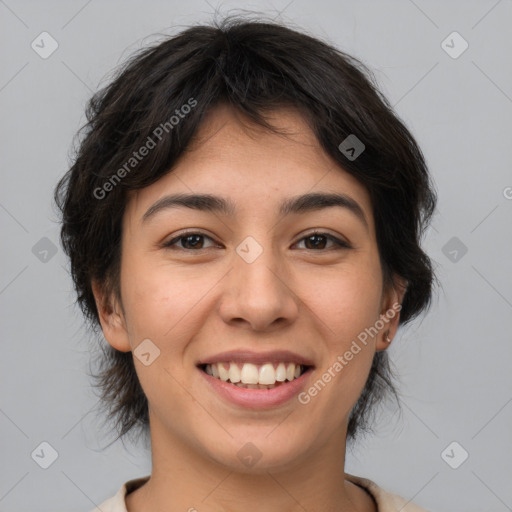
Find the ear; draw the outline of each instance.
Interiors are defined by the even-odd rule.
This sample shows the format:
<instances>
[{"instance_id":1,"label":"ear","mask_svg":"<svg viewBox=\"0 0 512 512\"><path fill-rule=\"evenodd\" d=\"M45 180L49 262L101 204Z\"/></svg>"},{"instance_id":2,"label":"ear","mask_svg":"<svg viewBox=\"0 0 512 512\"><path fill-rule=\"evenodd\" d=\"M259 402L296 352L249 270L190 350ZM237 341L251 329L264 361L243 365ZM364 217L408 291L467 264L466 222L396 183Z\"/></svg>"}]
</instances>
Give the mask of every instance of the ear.
<instances>
[{"instance_id":1,"label":"ear","mask_svg":"<svg viewBox=\"0 0 512 512\"><path fill-rule=\"evenodd\" d=\"M96 281L92 281L92 288L103 334L108 343L114 348L122 352L129 352L131 348L125 320L120 303L113 295L109 296L105 293L103 286Z\"/></svg>"},{"instance_id":2,"label":"ear","mask_svg":"<svg viewBox=\"0 0 512 512\"><path fill-rule=\"evenodd\" d=\"M402 307L403 298L407 289L407 281L400 276L394 275L394 284L390 285L388 289L384 291L380 315L380 319L384 325L377 336L376 347L377 352L387 349L390 345L397 331L399 325L400 311Z\"/></svg>"}]
</instances>

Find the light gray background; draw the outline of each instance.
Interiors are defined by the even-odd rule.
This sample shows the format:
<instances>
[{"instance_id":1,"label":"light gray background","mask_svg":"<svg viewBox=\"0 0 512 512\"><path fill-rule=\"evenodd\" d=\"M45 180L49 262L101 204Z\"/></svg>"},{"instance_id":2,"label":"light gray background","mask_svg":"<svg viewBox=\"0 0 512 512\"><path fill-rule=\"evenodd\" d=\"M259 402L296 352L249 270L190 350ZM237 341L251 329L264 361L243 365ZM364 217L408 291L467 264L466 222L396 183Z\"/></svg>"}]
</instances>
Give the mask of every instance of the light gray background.
<instances>
[{"instance_id":1,"label":"light gray background","mask_svg":"<svg viewBox=\"0 0 512 512\"><path fill-rule=\"evenodd\" d=\"M45 236L58 246L58 227L51 203L52 188L68 166L73 135L84 122L83 106L94 90L105 83L108 72L157 33L174 34L188 24L211 20L215 9L222 15L235 7L261 11L296 24L362 59L375 71L381 87L422 146L439 192L439 210L425 240L426 250L435 261L442 286L428 316L400 332L390 350L402 376L404 415L400 421L390 411L380 417L379 434L360 443L348 458L346 471L367 477L433 511L496 512L512 510L512 388L511 384L512 254L512 143L511 1L305 1L225 2L214 5L202 0L174 1L29 1L0 0L1 76L0 80L1 150L0 226L2 235L0 288L2 392L0 402L1 455L0 510L4 512L41 511L85 512L116 492L124 481L150 473L150 457L140 446L127 449L119 442L102 451L106 441L93 410L96 402L87 373L90 347L75 300L61 247L53 257L31 249ZM42 59L30 46L43 30L49 32L60 46L48 59ZM455 30L469 43L469 48L455 60L444 51L440 43ZM45 440L58 452L58 459L47 469L40 468L30 455ZM452 469L440 455L455 440L470 454L458 469ZM467 246L467 253L454 262L442 250L453 236ZM456 461L461 455L461 447L448 454Z\"/></svg>"}]
</instances>

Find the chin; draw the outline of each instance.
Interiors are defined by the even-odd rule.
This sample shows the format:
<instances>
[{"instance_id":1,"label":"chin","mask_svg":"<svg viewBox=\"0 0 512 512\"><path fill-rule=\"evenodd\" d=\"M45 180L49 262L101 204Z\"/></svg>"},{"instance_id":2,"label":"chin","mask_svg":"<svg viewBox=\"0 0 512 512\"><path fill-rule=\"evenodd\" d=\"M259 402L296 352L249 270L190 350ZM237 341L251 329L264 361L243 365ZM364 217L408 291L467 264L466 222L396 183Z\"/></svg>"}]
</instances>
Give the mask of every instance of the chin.
<instances>
[{"instance_id":1,"label":"chin","mask_svg":"<svg viewBox=\"0 0 512 512\"><path fill-rule=\"evenodd\" d=\"M307 457L308 448L312 448L307 441L307 432L294 429L293 435L282 425L275 423L270 427L266 426L258 428L253 426L236 432L233 428L226 428L233 435L232 439L225 432L221 439L207 438L203 446L202 453L206 453L217 463L237 473L256 474L263 474L274 471L282 470L296 466L299 461Z\"/></svg>"}]
</instances>

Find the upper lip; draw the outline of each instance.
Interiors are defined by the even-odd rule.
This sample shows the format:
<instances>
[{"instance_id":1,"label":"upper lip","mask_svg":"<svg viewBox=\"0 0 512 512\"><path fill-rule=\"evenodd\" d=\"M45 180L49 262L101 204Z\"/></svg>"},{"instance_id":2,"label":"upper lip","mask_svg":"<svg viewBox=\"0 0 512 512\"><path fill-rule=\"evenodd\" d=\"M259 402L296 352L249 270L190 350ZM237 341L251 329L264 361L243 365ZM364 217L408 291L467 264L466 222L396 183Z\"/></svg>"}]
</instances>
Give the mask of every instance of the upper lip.
<instances>
[{"instance_id":1,"label":"upper lip","mask_svg":"<svg viewBox=\"0 0 512 512\"><path fill-rule=\"evenodd\" d=\"M281 362L288 363L294 363L306 366L313 366L312 360L294 352L286 350L279 350L263 352L256 352L248 350L231 350L203 358L197 364L198 366L208 364L223 362L250 363L254 364L277 363Z\"/></svg>"}]
</instances>

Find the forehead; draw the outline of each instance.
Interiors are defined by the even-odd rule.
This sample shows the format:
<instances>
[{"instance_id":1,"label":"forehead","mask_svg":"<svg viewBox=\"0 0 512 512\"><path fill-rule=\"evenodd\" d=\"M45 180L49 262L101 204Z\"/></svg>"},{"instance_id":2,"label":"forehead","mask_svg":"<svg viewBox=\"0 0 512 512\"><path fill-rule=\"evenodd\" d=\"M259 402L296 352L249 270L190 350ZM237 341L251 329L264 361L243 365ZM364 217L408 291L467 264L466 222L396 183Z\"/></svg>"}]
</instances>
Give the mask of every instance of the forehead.
<instances>
[{"instance_id":1,"label":"forehead","mask_svg":"<svg viewBox=\"0 0 512 512\"><path fill-rule=\"evenodd\" d=\"M271 124L284 134L277 134L251 122L237 111L225 105L219 105L211 110L202 123L192 142L171 171L149 187L132 192L128 205L127 211L140 217L154 202L171 193L193 194L209 194L231 198L238 213L255 213L271 209L282 203L283 198L318 192L342 193L350 196L361 206L369 223L373 224L370 198L366 188L325 152L302 116L293 109L279 109L266 116Z\"/></svg>"}]
</instances>

